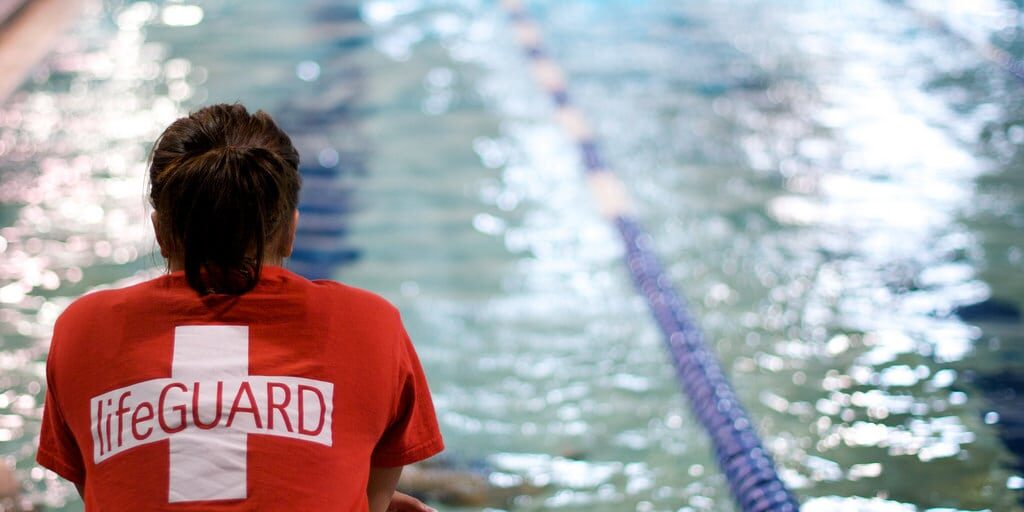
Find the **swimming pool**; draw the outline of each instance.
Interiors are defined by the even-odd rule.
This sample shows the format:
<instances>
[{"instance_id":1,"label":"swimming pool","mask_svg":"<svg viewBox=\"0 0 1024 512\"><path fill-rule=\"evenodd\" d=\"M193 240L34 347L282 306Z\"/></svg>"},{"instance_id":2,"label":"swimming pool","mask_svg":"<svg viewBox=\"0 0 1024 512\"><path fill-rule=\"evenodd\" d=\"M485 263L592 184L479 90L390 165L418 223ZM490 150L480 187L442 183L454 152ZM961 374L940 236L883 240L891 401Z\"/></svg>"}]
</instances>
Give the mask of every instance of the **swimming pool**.
<instances>
[{"instance_id":1,"label":"swimming pool","mask_svg":"<svg viewBox=\"0 0 1024 512\"><path fill-rule=\"evenodd\" d=\"M462 0L291 3L222 1L198 7L174 3L97 3L47 62L0 110L0 336L0 455L17 464L35 499L59 510L79 507L71 491L31 463L42 395L41 373L49 327L68 300L87 289L151 275L156 262L145 221L143 173L147 145L170 120L198 104L237 100L272 112L297 137L307 172L305 257L295 264L383 293L400 307L428 372L451 453L490 466L495 483L531 481L544 491L495 508L592 510L728 510L733 507L702 430L694 424L672 376L656 328L621 264L622 247L587 195L574 147L556 125L547 99L531 79L501 10L494 2ZM992 303L951 316L957 307L993 298L1019 305L1024 299L1024 182L1020 173L1024 84L987 62L965 41L921 21L916 3L587 1L529 2L547 37L546 45L568 73L572 95L595 125L607 159L627 184L674 282L688 299L790 485L817 510L1016 509L1024 482L1018 458L1008 448L1021 369L1021 324ZM957 33L1017 50L1017 7L992 0L972 9L931 6Z\"/></svg>"}]
</instances>

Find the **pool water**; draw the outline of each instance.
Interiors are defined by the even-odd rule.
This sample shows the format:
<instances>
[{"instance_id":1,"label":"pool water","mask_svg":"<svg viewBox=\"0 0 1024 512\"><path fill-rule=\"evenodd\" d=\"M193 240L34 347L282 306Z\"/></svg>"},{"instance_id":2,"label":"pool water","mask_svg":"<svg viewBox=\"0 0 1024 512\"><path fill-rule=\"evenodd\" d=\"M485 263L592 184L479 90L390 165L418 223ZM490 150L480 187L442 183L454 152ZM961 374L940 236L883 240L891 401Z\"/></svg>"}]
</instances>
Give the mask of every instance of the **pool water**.
<instances>
[{"instance_id":1,"label":"pool water","mask_svg":"<svg viewBox=\"0 0 1024 512\"><path fill-rule=\"evenodd\" d=\"M553 110L530 74L498 3L484 0L307 1L219 0L196 6L172 2L96 2L32 77L0 107L0 457L17 466L29 499L51 510L80 510L75 490L32 462L43 394L43 363L53 320L73 298L88 290L146 279L162 270L148 226L143 175L149 144L172 119L202 104L237 101L272 112L300 146L307 180L295 269L378 291L398 305L426 368L451 457L488 470L495 486L528 482L542 490L491 505L495 510L733 510L704 433L693 421L662 347L660 335L622 265L623 247L588 195L574 147L552 118ZM1021 54L1020 6L1007 2L918 2L562 0L528 3L553 56L567 71L570 92L593 123L609 164L626 183L675 285L688 299L788 483L811 510L1020 510L1024 473L1020 457L1024 280L1024 83L984 59L970 42L984 41Z\"/></svg>"}]
</instances>

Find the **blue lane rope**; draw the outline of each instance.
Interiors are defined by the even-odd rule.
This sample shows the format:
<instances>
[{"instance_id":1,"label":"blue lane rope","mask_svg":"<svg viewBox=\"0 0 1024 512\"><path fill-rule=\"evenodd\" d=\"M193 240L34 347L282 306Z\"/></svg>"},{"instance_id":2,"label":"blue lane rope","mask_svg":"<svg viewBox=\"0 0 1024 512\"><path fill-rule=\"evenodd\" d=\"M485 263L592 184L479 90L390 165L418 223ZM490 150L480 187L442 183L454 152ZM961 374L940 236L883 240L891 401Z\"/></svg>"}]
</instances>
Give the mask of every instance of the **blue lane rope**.
<instances>
[{"instance_id":1,"label":"blue lane rope","mask_svg":"<svg viewBox=\"0 0 1024 512\"><path fill-rule=\"evenodd\" d=\"M328 167L313 165L300 165L300 171L304 182L298 207L300 218L292 254L288 260L288 267L307 278L314 279L333 278L337 269L359 259L362 251L351 246L347 238L349 231L349 218L354 209L350 191L338 181L347 172L341 164ZM296 138L301 147L304 134L300 134Z\"/></svg>"},{"instance_id":2,"label":"blue lane rope","mask_svg":"<svg viewBox=\"0 0 1024 512\"><path fill-rule=\"evenodd\" d=\"M904 1L886 0L889 4L907 9L922 22L930 27L956 39L971 47L985 59L1009 73L1019 80L1024 81L1024 61L1015 57L1009 52L987 41L977 41L968 37L955 29L938 16L908 4Z\"/></svg>"},{"instance_id":3,"label":"blue lane rope","mask_svg":"<svg viewBox=\"0 0 1024 512\"><path fill-rule=\"evenodd\" d=\"M540 85L547 91L556 107L557 120L577 142L586 177L602 214L614 223L625 245L627 265L635 285L643 295L662 333L682 388L689 397L693 413L710 435L718 462L729 483L732 494L740 509L747 512L786 512L799 510L799 502L778 476L773 460L763 447L752 423L725 375L716 357L705 343L701 330L689 313L684 300L672 286L652 246L652 239L631 214L628 197L622 184L606 167L591 130L579 110L572 106L561 69L549 58L542 46L540 32L519 0L503 0L502 4L507 11L518 39Z\"/></svg>"},{"instance_id":4,"label":"blue lane rope","mask_svg":"<svg viewBox=\"0 0 1024 512\"><path fill-rule=\"evenodd\" d=\"M288 113L281 116L283 123L302 155L302 163L299 169L303 182L298 207L300 215L293 251L286 264L290 269L310 279L333 279L339 268L357 261L363 254L358 248L353 247L348 239L350 218L356 209L352 186L342 181L343 176L364 173L363 158L331 147L321 140L320 134L328 127L347 120L342 117L336 117L328 123L326 118L318 119L310 109L295 105L287 105L281 110ZM318 162L317 153L324 150L335 151L335 161Z\"/></svg>"}]
</instances>

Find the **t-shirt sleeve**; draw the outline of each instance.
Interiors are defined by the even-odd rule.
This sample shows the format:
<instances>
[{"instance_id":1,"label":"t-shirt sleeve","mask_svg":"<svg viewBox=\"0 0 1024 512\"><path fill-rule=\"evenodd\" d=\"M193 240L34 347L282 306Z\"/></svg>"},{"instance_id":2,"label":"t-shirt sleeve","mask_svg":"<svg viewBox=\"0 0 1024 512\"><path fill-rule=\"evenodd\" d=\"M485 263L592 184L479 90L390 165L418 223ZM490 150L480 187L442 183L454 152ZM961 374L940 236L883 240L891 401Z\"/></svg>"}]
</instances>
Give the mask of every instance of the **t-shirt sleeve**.
<instances>
[{"instance_id":1,"label":"t-shirt sleeve","mask_svg":"<svg viewBox=\"0 0 1024 512\"><path fill-rule=\"evenodd\" d=\"M47 387L40 434L39 447L36 459L39 464L55 472L64 478L76 484L84 484L84 465L80 449L62 412L56 396L56 389L53 384L53 374L57 358L56 351L59 324L55 329L54 339L51 345L51 351L47 360Z\"/></svg>"},{"instance_id":2,"label":"t-shirt sleeve","mask_svg":"<svg viewBox=\"0 0 1024 512\"><path fill-rule=\"evenodd\" d=\"M392 420L375 447L371 462L374 467L397 467L423 460L441 452L444 448L442 437L438 425L427 381L416 353L406 331L400 327L400 337L397 352L398 363L397 406Z\"/></svg>"}]
</instances>

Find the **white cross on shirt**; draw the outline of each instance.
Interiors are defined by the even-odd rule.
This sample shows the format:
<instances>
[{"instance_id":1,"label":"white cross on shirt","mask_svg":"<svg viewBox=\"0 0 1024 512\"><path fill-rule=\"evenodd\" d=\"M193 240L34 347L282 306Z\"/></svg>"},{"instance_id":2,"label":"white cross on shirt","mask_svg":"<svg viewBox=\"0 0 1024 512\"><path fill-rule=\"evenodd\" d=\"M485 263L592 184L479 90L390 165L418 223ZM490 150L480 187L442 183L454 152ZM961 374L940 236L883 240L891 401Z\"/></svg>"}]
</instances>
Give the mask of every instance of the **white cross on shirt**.
<instances>
[{"instance_id":1,"label":"white cross on shirt","mask_svg":"<svg viewBox=\"0 0 1024 512\"><path fill-rule=\"evenodd\" d=\"M332 447L333 383L299 377L249 375L249 334L247 326L201 325L175 327L171 378L152 379L104 393L90 400L94 461L98 466L125 450L169 438L169 468L168 503L198 501L243 499L247 498L247 446L249 433L289 437Z\"/></svg>"}]
</instances>

